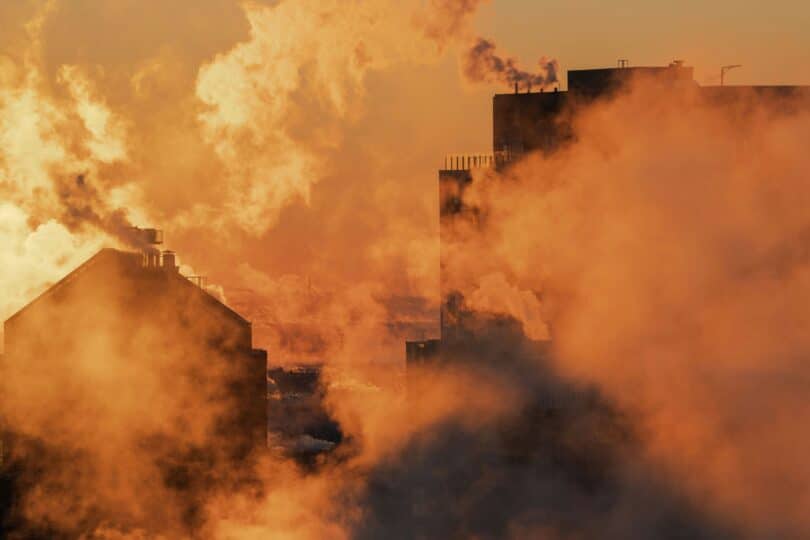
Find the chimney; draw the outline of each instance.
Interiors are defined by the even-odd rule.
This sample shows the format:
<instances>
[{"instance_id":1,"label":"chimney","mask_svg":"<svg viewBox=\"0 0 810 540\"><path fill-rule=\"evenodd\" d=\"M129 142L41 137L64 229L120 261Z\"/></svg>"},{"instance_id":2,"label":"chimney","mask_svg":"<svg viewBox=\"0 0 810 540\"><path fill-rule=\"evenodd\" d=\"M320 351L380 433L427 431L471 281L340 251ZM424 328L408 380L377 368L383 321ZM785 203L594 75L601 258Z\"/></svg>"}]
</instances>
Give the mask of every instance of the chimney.
<instances>
[{"instance_id":1,"label":"chimney","mask_svg":"<svg viewBox=\"0 0 810 540\"><path fill-rule=\"evenodd\" d=\"M150 246L143 248L143 266L147 268L160 268L160 251Z\"/></svg>"},{"instance_id":2,"label":"chimney","mask_svg":"<svg viewBox=\"0 0 810 540\"><path fill-rule=\"evenodd\" d=\"M163 268L167 271L173 272L177 272L178 268L176 262L176 257L175 252L167 250L162 252L162 264Z\"/></svg>"},{"instance_id":3,"label":"chimney","mask_svg":"<svg viewBox=\"0 0 810 540\"><path fill-rule=\"evenodd\" d=\"M133 244L141 246L142 254L143 266L147 268L160 268L160 252L155 246L159 245L163 243L163 231L158 229L150 228L142 229L138 227L131 227L134 234Z\"/></svg>"}]
</instances>

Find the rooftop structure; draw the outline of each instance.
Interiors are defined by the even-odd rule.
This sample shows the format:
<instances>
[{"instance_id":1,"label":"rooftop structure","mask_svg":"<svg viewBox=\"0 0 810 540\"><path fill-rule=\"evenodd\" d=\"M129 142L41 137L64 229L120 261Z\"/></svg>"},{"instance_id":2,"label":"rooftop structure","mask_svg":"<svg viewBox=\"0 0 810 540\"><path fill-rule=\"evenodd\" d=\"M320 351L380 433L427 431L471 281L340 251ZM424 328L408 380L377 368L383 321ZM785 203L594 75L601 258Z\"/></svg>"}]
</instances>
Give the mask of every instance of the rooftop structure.
<instances>
[{"instance_id":1,"label":"rooftop structure","mask_svg":"<svg viewBox=\"0 0 810 540\"><path fill-rule=\"evenodd\" d=\"M732 103L752 94L761 100L768 101L797 97L805 99L810 98L810 87L792 86L700 86L693 80L693 68L686 66L680 61L676 61L667 66L659 67L626 67L574 70L568 71L568 92L498 93L493 97L493 152L508 156L512 159L501 161L506 164L520 158L523 154L535 151L551 152L558 148L572 137L570 119L580 110L597 100L613 97L636 80L655 80L658 84L695 89L704 96L719 103Z\"/></svg>"}]
</instances>

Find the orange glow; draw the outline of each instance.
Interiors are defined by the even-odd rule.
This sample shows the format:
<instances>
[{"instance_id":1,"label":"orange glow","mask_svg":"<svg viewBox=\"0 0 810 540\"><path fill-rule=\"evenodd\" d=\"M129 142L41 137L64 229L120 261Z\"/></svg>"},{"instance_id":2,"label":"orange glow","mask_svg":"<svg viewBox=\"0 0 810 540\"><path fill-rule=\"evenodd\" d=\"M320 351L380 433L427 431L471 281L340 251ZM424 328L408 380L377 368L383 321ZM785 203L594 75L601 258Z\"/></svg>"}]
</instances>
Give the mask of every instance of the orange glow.
<instances>
[{"instance_id":1,"label":"orange glow","mask_svg":"<svg viewBox=\"0 0 810 540\"><path fill-rule=\"evenodd\" d=\"M86 539L199 538L203 539L506 538L659 538L664 530L698 538L810 536L809 441L800 426L809 408L810 260L808 256L810 103L766 100L752 90L729 102L656 78L638 77L610 99L568 103L573 137L553 152L530 153L502 168L493 154L471 168L469 185L437 185L441 156L491 146L491 92L565 91L563 68L592 58L570 43L515 57L544 33L560 38L559 5L541 19L538 7L477 0L268 0L140 1L41 0L0 5L0 19L9 30L0 39L0 317L9 320L0 362L0 436L15 440L0 452L0 483L14 476L16 495L0 512L21 532ZM315 402L341 432L337 443L311 436L267 444L250 380L274 393L293 412ZM404 359L405 342L438 337L447 292L455 292L458 339L441 342L441 362ZM271 366L322 366L314 390L271 388L258 349L266 349ZM135 227L160 226L179 261L142 241ZM95 256L115 260L84 281L70 273ZM532 30L508 31L510 12L532 14ZM454 196L472 211L450 220L439 209ZM77 286L34 300L67 275ZM141 251L165 262L144 264Z\"/></svg>"}]
</instances>

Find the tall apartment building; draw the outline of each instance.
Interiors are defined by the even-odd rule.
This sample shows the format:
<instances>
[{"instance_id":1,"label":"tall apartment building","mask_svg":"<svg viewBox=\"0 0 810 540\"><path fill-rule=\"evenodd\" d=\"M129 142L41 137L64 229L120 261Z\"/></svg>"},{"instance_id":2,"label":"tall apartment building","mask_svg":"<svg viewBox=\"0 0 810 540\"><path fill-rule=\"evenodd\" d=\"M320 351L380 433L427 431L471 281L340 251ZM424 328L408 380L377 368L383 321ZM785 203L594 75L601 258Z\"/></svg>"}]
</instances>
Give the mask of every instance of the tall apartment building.
<instances>
[{"instance_id":1,"label":"tall apartment building","mask_svg":"<svg viewBox=\"0 0 810 540\"><path fill-rule=\"evenodd\" d=\"M452 228L461 222L475 222L479 216L479 209L465 199L465 193L474 180L473 170L482 168L503 171L531 153L551 154L574 140L573 118L595 102L616 96L633 81L653 81L676 88L696 90L711 102L727 106L731 114L741 114L734 105L752 96L761 101L789 107L806 106L810 103L810 87L794 86L700 86L694 80L693 68L676 61L666 66L654 67L622 67L568 71L568 91L535 92L495 94L492 104L492 152L487 154L451 155L445 158L443 167L438 172L440 204L441 266L441 339L409 342L405 345L407 362L418 362L437 357L441 348L449 341L463 338L459 331L464 325L462 320L465 315L463 297L448 284L446 268L450 256L446 241Z\"/></svg>"}]
</instances>

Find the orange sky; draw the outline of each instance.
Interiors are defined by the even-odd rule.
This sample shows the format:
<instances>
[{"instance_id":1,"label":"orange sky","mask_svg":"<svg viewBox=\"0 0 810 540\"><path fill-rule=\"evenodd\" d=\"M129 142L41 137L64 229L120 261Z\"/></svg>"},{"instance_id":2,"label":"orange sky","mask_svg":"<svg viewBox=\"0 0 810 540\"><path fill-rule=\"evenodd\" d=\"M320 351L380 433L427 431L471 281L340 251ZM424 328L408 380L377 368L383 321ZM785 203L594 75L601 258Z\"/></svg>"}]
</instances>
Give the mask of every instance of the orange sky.
<instances>
[{"instance_id":1,"label":"orange sky","mask_svg":"<svg viewBox=\"0 0 810 540\"><path fill-rule=\"evenodd\" d=\"M25 144L32 148L42 148L42 141L58 142L56 154L23 152L10 157L7 177L18 184L19 222L35 227L56 215L25 192L34 186L22 165L42 171L59 151L74 157L66 172L92 167L88 182L97 188L111 209L123 204L136 224L163 227L170 247L178 250L181 261L232 292L266 283L267 292L288 275L307 289L337 290L362 282L371 295L428 296L436 290L438 214L436 172L445 154L486 152L491 146L491 96L505 88L462 81L457 59L470 38L480 36L496 42L498 54L515 56L524 69L532 70L541 55L557 58L562 69L614 66L618 58L628 58L633 65L664 65L676 57L695 67L698 82L714 84L720 64L742 63L745 67L728 74L730 84L810 83L810 46L802 31L810 25L810 6L796 0L767 3L613 1L547 2L504 0L477 3L477 13L447 39L427 40L411 19L414 6L429 5L439 8L461 4L443 1L402 3L395 14L387 2L369 1L355 6L352 14L340 2L333 23L309 27L312 11L330 9L327 2L253 2L247 11L231 0L161 2L78 0L52 2L37 31L30 24L42 1L1 3L0 19L6 22L0 41L0 91L20 83L27 57L39 74L34 84L40 99L52 100L53 111L10 118L7 129L15 138L23 125L50 126L45 117L53 116L54 133ZM90 163L77 152L87 132L63 127L74 105L66 99L66 81L72 77L74 86L111 113L111 125L127 155L109 164L99 152ZM25 286L14 282L31 272L13 272L16 263L5 264L15 299L4 306L4 317L42 285L59 277L80 261L72 260L44 276L33 276ZM227 114L205 115L209 107L230 103L231 110L251 110L234 124ZM92 251L99 239L85 229L73 239L84 247L81 256ZM362 9L384 21L385 32L366 24ZM239 68L259 57L260 73ZM248 129L256 140L246 146L239 130ZM255 13L256 33L251 36L248 12ZM50 266L50 260L30 261L26 267ZM433 24L450 19L440 8ZM20 243L30 232L23 227L16 237ZM354 65L358 58L370 59L372 64Z\"/></svg>"},{"instance_id":2,"label":"orange sky","mask_svg":"<svg viewBox=\"0 0 810 540\"><path fill-rule=\"evenodd\" d=\"M810 36L806 33L810 23L810 3L800 0L776 0L769 2L746 0L692 0L670 1L626 0L578 0L567 2L550 2L527 0L505 0L494 2L483 8L476 23L482 34L491 34L499 44L528 61L540 52L557 57L564 69L613 66L618 58L626 58L636 65L657 65L676 58L695 66L697 81L702 84L717 84L719 66L726 64L743 64L743 68L729 76L731 84L810 84Z\"/></svg>"},{"instance_id":3,"label":"orange sky","mask_svg":"<svg viewBox=\"0 0 810 540\"><path fill-rule=\"evenodd\" d=\"M255 345L268 349L270 363L316 361L336 364L403 362L404 340L436 337L439 248L437 171L446 153L486 152L491 144L491 94L504 88L462 80L458 57L478 37L493 40L501 56L513 55L529 71L544 54L566 69L613 66L620 57L636 65L663 65L677 58L696 68L698 82L711 83L721 64L745 64L728 76L732 84L810 84L809 6L804 2L609 1L451 0L253 0L0 0L0 294L1 321L105 245L131 249L120 235L122 222L163 228L186 273L204 274L223 289L228 303L254 323ZM810 504L809 440L794 423L810 414L805 373L810 349L810 261L803 246L809 229L806 140L810 139L808 113L780 116L759 108L741 123L680 91L654 86L638 88L626 99L599 104L576 120L577 142L550 157L532 156L508 171L508 182L475 181L470 196L484 208L480 249L466 249L455 264L477 309L515 315L532 337L544 337L546 312L554 317L555 368L564 377L594 385L638 416L646 444L639 457L679 483L696 504L729 519L753 521L755 538L810 530L806 509ZM521 367L490 392L475 380L438 380L439 398L418 399L426 414L415 417L384 392L355 399L331 394L340 421L369 441L360 464L410 453L408 429L418 429L463 410L483 419L525 383ZM331 476L308 476L292 489L277 474L257 520L274 536L280 526L335 525L320 519L342 511L340 500L356 486ZM97 434L126 432L121 448L132 449L126 414L94 415L54 400L58 422ZM153 405L126 370L130 400L121 400L117 381L87 403L122 405L130 415ZM84 382L82 367L105 378L110 368L94 356L106 336L93 336L72 379ZM635 501L657 500L646 492L623 501L610 521L635 526ZM20 386L16 395L30 407L30 395L49 395ZM480 351L487 361L505 354L500 346ZM147 363L146 380L163 370ZM469 20L457 7L479 8ZM603 434L577 422L576 431ZM193 350L177 358L204 359ZM317 531L297 538L331 537ZM36 364L20 362L24 376ZM646 478L645 468L627 474Z\"/></svg>"}]
</instances>

